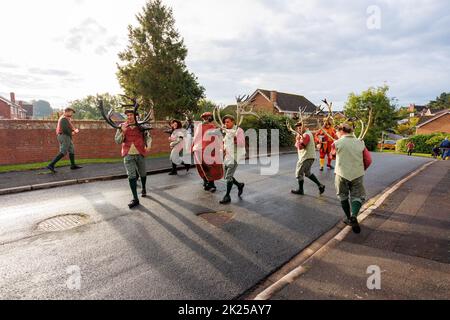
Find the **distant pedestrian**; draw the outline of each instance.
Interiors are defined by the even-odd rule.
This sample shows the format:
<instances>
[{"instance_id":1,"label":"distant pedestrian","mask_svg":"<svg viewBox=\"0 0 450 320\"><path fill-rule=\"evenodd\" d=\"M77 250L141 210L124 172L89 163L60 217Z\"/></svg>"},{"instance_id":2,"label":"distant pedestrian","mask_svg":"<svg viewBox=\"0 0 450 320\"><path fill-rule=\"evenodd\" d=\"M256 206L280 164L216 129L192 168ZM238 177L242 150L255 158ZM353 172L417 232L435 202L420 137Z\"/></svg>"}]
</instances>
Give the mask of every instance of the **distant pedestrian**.
<instances>
[{"instance_id":1,"label":"distant pedestrian","mask_svg":"<svg viewBox=\"0 0 450 320\"><path fill-rule=\"evenodd\" d=\"M445 160L446 160L447 157L450 157L450 142L447 136L444 141L441 143L440 147L442 150L442 159Z\"/></svg>"},{"instance_id":2,"label":"distant pedestrian","mask_svg":"<svg viewBox=\"0 0 450 320\"><path fill-rule=\"evenodd\" d=\"M56 131L57 137L59 144L60 149L58 154L53 160L46 168L50 170L51 172L56 173L55 168L56 162L60 161L68 152L71 164L70 170L75 170L83 168L75 164L75 151L72 136L79 133L79 129L75 128L72 123L72 117L75 112L75 110L69 107L64 110L64 114L59 118Z\"/></svg>"},{"instance_id":3,"label":"distant pedestrian","mask_svg":"<svg viewBox=\"0 0 450 320\"><path fill-rule=\"evenodd\" d=\"M436 144L432 150L432 154L433 158L437 159L437 157L439 157L441 153L440 151L440 147L437 145Z\"/></svg>"},{"instance_id":4,"label":"distant pedestrian","mask_svg":"<svg viewBox=\"0 0 450 320\"><path fill-rule=\"evenodd\" d=\"M407 150L408 156L412 156L413 153L415 148L415 143L414 145L413 141L409 141L409 143L407 145Z\"/></svg>"}]
</instances>

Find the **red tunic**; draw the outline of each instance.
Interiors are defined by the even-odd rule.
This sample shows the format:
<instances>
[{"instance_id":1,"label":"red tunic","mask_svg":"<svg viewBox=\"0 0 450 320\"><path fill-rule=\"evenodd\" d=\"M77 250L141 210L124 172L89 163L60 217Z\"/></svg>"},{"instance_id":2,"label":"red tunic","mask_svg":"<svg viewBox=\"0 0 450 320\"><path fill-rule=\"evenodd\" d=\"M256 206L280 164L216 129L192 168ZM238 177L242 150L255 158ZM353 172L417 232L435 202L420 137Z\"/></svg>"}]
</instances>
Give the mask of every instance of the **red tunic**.
<instances>
[{"instance_id":1,"label":"red tunic","mask_svg":"<svg viewBox=\"0 0 450 320\"><path fill-rule=\"evenodd\" d=\"M124 157L129 154L128 153L132 145L133 144L134 144L136 148L143 157L146 153L145 148L145 142L143 132L136 126L131 126L127 124L123 124L127 127L127 129L124 135L124 140L122 144L122 157Z\"/></svg>"},{"instance_id":2,"label":"red tunic","mask_svg":"<svg viewBox=\"0 0 450 320\"><path fill-rule=\"evenodd\" d=\"M213 150L211 154L205 154L205 149L213 143L215 143L215 139L218 137L210 137L205 135L209 132L208 131L217 129L215 125L211 123L206 123L196 127L194 138L194 143L193 147L195 159L196 166L199 174L202 179L205 179L211 182L222 179L224 175L222 160L218 157L221 157ZM205 162L205 157L209 157L210 155L213 159L212 164L208 164L212 161Z\"/></svg>"}]
</instances>

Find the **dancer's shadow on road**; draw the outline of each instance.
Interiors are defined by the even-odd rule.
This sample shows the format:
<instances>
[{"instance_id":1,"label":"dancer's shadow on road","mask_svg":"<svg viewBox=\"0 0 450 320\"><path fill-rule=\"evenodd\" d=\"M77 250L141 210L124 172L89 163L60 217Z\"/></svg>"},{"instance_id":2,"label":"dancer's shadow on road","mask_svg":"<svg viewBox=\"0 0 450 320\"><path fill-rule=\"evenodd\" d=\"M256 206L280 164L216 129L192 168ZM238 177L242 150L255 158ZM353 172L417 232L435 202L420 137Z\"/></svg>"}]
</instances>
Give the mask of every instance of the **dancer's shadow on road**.
<instances>
[{"instance_id":1,"label":"dancer's shadow on road","mask_svg":"<svg viewBox=\"0 0 450 320\"><path fill-rule=\"evenodd\" d=\"M119 212L124 211L124 208L119 208L113 205L97 190L93 190L93 192L83 196L93 206L97 213L104 217L106 222L126 240L136 251L143 260L154 268L162 275L168 279L175 279L179 280L179 275L185 273L187 267L177 263L175 257L160 244L164 241L151 236L151 230L148 230L143 224L133 219L126 219L129 214L117 216L110 220L111 212ZM187 277L183 277L182 281L176 281L176 286L181 287L183 292L194 292L199 293L204 292L206 286L211 286L215 284L207 279L200 279L193 273ZM146 209L147 213L152 213ZM110 255L115 255L112 251ZM152 282L147 285L152 286ZM184 298L182 296L177 298ZM116 220L121 219L121 221Z\"/></svg>"}]
</instances>

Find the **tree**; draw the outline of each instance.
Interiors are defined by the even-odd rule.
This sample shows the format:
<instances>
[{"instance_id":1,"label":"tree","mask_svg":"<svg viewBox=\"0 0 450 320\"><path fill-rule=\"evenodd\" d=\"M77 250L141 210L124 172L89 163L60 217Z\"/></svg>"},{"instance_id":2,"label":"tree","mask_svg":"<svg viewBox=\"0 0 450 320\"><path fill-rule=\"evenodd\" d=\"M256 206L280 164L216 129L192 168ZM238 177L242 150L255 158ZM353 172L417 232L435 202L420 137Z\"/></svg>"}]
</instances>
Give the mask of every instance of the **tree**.
<instances>
[{"instance_id":1,"label":"tree","mask_svg":"<svg viewBox=\"0 0 450 320\"><path fill-rule=\"evenodd\" d=\"M350 94L344 109L346 116L351 117L360 117L367 125L368 121L368 106L371 106L373 110L373 124L369 130L364 140L369 150L373 150L376 148L378 140L380 139L382 131L384 131L395 127L397 119L396 112L396 107L392 100L387 95L389 87L386 85L381 87L375 88L372 87L358 95L354 93ZM358 127L357 131L361 129Z\"/></svg>"},{"instance_id":2,"label":"tree","mask_svg":"<svg viewBox=\"0 0 450 320\"><path fill-rule=\"evenodd\" d=\"M96 96L90 95L82 99L80 99L70 102L69 105L71 107L76 111L73 118L80 120L99 120L103 119L99 110L98 109L98 99L103 100L105 110L113 109L117 109L120 105L119 101L119 97L107 93L103 94L99 94Z\"/></svg>"},{"instance_id":3,"label":"tree","mask_svg":"<svg viewBox=\"0 0 450 320\"><path fill-rule=\"evenodd\" d=\"M42 100L38 100L36 101L32 101L33 107L33 117L36 118L44 118L50 116L53 112L54 111L51 106L49 102Z\"/></svg>"},{"instance_id":4,"label":"tree","mask_svg":"<svg viewBox=\"0 0 450 320\"><path fill-rule=\"evenodd\" d=\"M170 116L181 117L182 113L187 110L198 111L197 102L204 97L204 88L200 86L195 75L188 71L185 62L187 55L187 49L182 38L176 29L172 9L162 4L161 0L148 0L141 13L136 16L139 23L138 27L129 26L129 43L127 48L118 55L123 64L117 64L118 68L117 74L120 84L128 96L135 96L141 98L144 105L148 105L151 100L154 104L155 116L160 119Z\"/></svg>"},{"instance_id":5,"label":"tree","mask_svg":"<svg viewBox=\"0 0 450 320\"><path fill-rule=\"evenodd\" d=\"M397 125L395 132L400 135L407 136L414 135L416 131L416 127L419 122L419 118L415 117L409 119L408 122L406 122L402 124Z\"/></svg>"},{"instance_id":6,"label":"tree","mask_svg":"<svg viewBox=\"0 0 450 320\"><path fill-rule=\"evenodd\" d=\"M429 101L431 102L427 105L433 110L441 110L450 108L450 93L444 93L446 92L440 94L440 96L435 99L437 100Z\"/></svg>"}]
</instances>

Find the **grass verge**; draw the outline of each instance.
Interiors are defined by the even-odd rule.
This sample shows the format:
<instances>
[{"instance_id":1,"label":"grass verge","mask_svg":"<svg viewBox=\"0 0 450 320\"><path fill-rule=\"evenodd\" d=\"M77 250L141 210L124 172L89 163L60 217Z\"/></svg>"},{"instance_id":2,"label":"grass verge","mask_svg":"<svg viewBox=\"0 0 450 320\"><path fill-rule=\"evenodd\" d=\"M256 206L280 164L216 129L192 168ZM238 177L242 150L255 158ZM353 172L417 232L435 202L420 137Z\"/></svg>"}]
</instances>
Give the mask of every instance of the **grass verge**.
<instances>
[{"instance_id":1,"label":"grass verge","mask_svg":"<svg viewBox=\"0 0 450 320\"><path fill-rule=\"evenodd\" d=\"M39 163L26 164L10 165L6 165L0 166L0 173L13 172L27 171L31 170L42 169L46 167L49 162L43 162ZM90 164L100 164L119 163L123 162L123 158L109 158L107 159L77 159L76 163L81 165ZM170 153L159 153L146 157L150 159L155 158L159 158L168 157ZM69 166L71 162L68 160L61 160L56 166L56 168L60 167Z\"/></svg>"},{"instance_id":2,"label":"grass verge","mask_svg":"<svg viewBox=\"0 0 450 320\"><path fill-rule=\"evenodd\" d=\"M386 153L402 155L407 155L407 153L397 152L393 150L383 150L382 153ZM428 158L432 158L432 156L431 154L417 153L413 153L412 156L423 157ZM376 152L380 153L380 151L378 149Z\"/></svg>"}]
</instances>

